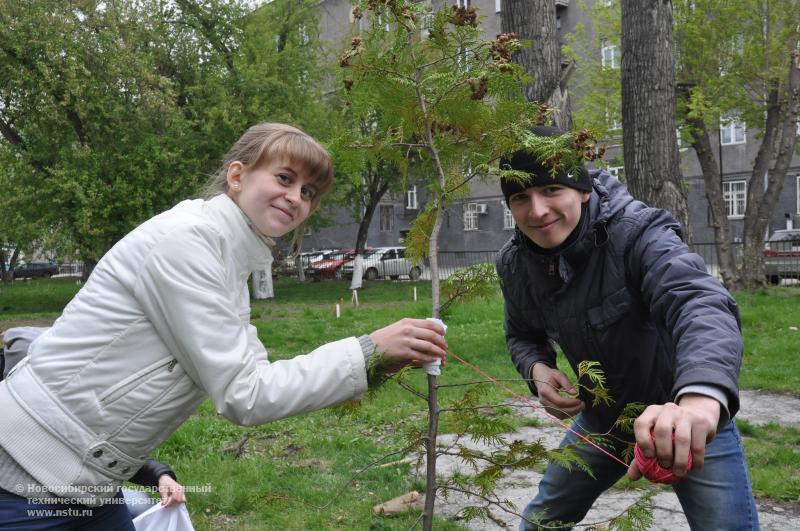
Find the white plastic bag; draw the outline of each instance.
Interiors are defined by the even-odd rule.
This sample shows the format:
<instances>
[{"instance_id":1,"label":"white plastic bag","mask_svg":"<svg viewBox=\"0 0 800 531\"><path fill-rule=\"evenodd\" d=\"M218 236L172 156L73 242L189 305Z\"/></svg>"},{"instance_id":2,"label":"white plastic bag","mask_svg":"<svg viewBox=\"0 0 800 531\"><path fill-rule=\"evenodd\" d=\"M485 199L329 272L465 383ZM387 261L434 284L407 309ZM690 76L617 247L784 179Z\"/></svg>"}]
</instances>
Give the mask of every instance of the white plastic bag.
<instances>
[{"instance_id":1,"label":"white plastic bag","mask_svg":"<svg viewBox=\"0 0 800 531\"><path fill-rule=\"evenodd\" d=\"M423 366L427 374L436 376L440 376L440 371L441 359L438 359L433 362L425 363L424 362ZM447 326L441 319L429 317L427 320L432 321L438 324L443 327L446 333Z\"/></svg>"},{"instance_id":2,"label":"white plastic bag","mask_svg":"<svg viewBox=\"0 0 800 531\"><path fill-rule=\"evenodd\" d=\"M134 526L137 531L194 531L189 514L184 503L169 507L164 507L159 503L154 506L136 518L132 521Z\"/></svg>"}]
</instances>

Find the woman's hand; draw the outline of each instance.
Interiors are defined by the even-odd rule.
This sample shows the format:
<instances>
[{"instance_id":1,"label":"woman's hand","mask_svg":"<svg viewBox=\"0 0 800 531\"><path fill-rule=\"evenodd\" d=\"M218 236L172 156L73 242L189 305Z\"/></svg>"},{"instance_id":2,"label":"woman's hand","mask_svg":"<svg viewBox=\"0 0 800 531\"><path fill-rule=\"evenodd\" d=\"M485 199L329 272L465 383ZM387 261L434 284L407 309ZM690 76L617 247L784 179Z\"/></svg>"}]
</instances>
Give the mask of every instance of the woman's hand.
<instances>
[{"instance_id":1,"label":"woman's hand","mask_svg":"<svg viewBox=\"0 0 800 531\"><path fill-rule=\"evenodd\" d=\"M183 487L168 474L162 474L158 480L158 489L162 499L162 505L166 507L173 506L178 504L187 502Z\"/></svg>"},{"instance_id":2,"label":"woman's hand","mask_svg":"<svg viewBox=\"0 0 800 531\"><path fill-rule=\"evenodd\" d=\"M444 338L444 329L436 323L429 320L405 318L386 327L368 334L377 347L377 353L382 359L381 368L383 372L390 373L394 372L409 364L416 368L440 358L444 364L448 346Z\"/></svg>"}]
</instances>

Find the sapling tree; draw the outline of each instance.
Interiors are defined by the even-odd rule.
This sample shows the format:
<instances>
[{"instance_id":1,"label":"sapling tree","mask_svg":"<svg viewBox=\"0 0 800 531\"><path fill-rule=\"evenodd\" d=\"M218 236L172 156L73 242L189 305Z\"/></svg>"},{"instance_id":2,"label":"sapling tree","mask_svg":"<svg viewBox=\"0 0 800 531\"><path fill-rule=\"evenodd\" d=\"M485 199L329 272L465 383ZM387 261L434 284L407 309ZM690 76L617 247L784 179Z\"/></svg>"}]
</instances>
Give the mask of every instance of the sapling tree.
<instances>
[{"instance_id":1,"label":"sapling tree","mask_svg":"<svg viewBox=\"0 0 800 531\"><path fill-rule=\"evenodd\" d=\"M391 162L402 171L400 178L422 183L427 191L427 204L413 225L407 241L409 252L418 260L429 257L432 281L433 316L438 317L440 309L440 290L438 268L438 242L443 212L453 201L467 192L469 181L478 176L485 176L491 164L515 142L515 131L539 122L539 106L525 101L521 91L522 72L511 61L511 54L521 45L512 34L504 34L491 41L482 40L475 8L447 7L432 13L428 5L397 0L371 0L357 3L352 14L367 29L352 37L351 45L340 57L342 89L354 116L367 118L372 125L366 135L361 131L344 133L341 144L370 152L374 158Z\"/></svg>"},{"instance_id":2,"label":"sapling tree","mask_svg":"<svg viewBox=\"0 0 800 531\"><path fill-rule=\"evenodd\" d=\"M487 178L500 154L525 147L539 154L557 171L567 170L596 154L591 136L586 133L564 135L553 140L544 139L528 132L530 126L543 122L547 114L546 106L526 101L522 92L525 76L511 60L513 54L522 45L513 34L503 34L492 40L484 40L478 26L478 13L473 7L446 6L434 13L428 5L400 0L368 0L355 3L353 16L365 30L353 36L349 48L340 55L344 96L356 120L370 124L370 128L344 133L338 143L359 150L369 150L375 160L390 161L424 184L428 194L427 204L413 223L406 241L409 255L417 260L429 258L432 284L432 316L438 318L441 312L438 247L443 211L468 193L469 182L476 177ZM426 504L423 516L423 527L430 530L436 492L436 443L439 409L435 374L429 374L427 399L429 411L428 430L424 437L428 462ZM501 170L495 172L506 178L521 179L526 177L518 172Z\"/></svg>"}]
</instances>

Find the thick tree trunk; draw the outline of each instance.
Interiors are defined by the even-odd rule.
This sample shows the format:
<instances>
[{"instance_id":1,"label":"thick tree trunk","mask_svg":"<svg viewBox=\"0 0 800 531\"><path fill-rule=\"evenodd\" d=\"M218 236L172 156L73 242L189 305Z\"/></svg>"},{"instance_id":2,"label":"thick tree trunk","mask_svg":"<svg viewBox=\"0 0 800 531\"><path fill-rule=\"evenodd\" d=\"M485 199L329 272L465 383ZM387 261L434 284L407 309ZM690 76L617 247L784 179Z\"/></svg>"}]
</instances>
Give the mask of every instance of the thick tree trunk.
<instances>
[{"instance_id":1,"label":"thick tree trunk","mask_svg":"<svg viewBox=\"0 0 800 531\"><path fill-rule=\"evenodd\" d=\"M562 84L561 55L556 30L556 9L554 0L504 0L502 4L501 21L502 32L514 32L520 40L531 40L531 45L516 52L513 58L514 62L520 65L531 78L530 83L523 88L527 100L545 103L554 110L553 119L554 125L565 130L571 129L572 123L568 93Z\"/></svg>"},{"instance_id":2,"label":"thick tree trunk","mask_svg":"<svg viewBox=\"0 0 800 531\"><path fill-rule=\"evenodd\" d=\"M726 204L722 192L721 178L718 162L714 156L708 131L705 124L702 120L689 118L686 123L694 129L692 145L698 157L703 175L705 187L705 193L712 215L712 224L715 240L715 247L720 275L724 284L730 289L739 282L738 275L730 239Z\"/></svg>"},{"instance_id":3,"label":"thick tree trunk","mask_svg":"<svg viewBox=\"0 0 800 531\"><path fill-rule=\"evenodd\" d=\"M675 65L672 34L672 3L661 0L621 0L622 24L621 70L623 134L625 173L628 187L633 196L652 206L666 209L676 217L683 227L685 241L691 242L688 202L681 173L675 123Z\"/></svg>"},{"instance_id":4,"label":"thick tree trunk","mask_svg":"<svg viewBox=\"0 0 800 531\"><path fill-rule=\"evenodd\" d=\"M763 241L772 215L781 193L797 140L796 130L800 108L800 51L794 50L791 55L789 77L781 90L772 89L767 96L767 110L762 143L757 154L752 175L748 184L747 205L745 213L742 289L756 289L764 284L764 272ZM770 160L774 160L773 168L769 168Z\"/></svg>"}]
</instances>

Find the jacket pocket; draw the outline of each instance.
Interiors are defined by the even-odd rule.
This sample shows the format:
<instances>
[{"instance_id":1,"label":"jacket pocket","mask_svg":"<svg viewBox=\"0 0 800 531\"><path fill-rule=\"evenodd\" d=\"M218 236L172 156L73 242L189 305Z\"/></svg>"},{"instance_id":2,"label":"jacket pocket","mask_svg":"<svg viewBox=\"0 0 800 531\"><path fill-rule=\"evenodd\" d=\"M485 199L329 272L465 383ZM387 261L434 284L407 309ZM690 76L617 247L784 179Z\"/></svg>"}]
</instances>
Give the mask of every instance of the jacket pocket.
<instances>
[{"instance_id":1,"label":"jacket pocket","mask_svg":"<svg viewBox=\"0 0 800 531\"><path fill-rule=\"evenodd\" d=\"M584 332L585 338L591 348L594 359L600 361L607 376L611 376L623 372L626 363L625 355L628 351L625 343L631 339L626 337L626 326L622 326L622 321L629 315L634 305L631 294L625 286L610 295L605 297L599 305L592 307L587 310Z\"/></svg>"},{"instance_id":2,"label":"jacket pocket","mask_svg":"<svg viewBox=\"0 0 800 531\"><path fill-rule=\"evenodd\" d=\"M103 405L108 405L137 387L162 370L172 371L177 361L173 358L169 357L160 360L140 370L109 388L98 396L98 401Z\"/></svg>"}]
</instances>

